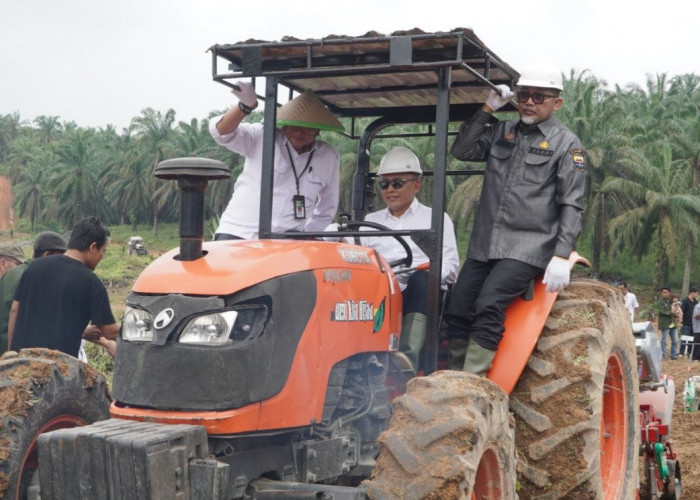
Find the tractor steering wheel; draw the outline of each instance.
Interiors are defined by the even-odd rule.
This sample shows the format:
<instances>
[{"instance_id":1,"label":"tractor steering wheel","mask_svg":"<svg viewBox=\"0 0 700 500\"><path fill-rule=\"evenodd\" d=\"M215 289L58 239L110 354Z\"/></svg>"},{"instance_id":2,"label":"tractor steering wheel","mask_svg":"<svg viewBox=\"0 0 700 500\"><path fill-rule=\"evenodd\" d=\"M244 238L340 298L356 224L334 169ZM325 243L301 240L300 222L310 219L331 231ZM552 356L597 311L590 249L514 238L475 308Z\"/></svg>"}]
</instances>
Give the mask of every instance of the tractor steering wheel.
<instances>
[{"instance_id":1,"label":"tractor steering wheel","mask_svg":"<svg viewBox=\"0 0 700 500\"><path fill-rule=\"evenodd\" d=\"M389 262L389 265L393 268L400 266L411 267L413 257L411 248L403 237L398 235L391 235L403 248L407 256L397 260ZM381 224L368 221L347 221L347 228L350 230L357 230L362 227L366 227L384 231L391 231L391 229ZM368 236L371 236L371 232L368 232Z\"/></svg>"}]
</instances>

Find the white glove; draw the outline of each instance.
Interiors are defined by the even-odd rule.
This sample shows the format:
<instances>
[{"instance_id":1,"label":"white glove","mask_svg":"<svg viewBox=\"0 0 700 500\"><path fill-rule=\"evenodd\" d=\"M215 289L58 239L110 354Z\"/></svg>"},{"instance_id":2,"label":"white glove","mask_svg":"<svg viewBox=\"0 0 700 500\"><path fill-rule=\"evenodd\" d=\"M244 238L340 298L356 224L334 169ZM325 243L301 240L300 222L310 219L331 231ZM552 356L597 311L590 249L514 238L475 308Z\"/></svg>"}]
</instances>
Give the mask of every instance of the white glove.
<instances>
[{"instance_id":1,"label":"white glove","mask_svg":"<svg viewBox=\"0 0 700 500\"><path fill-rule=\"evenodd\" d=\"M568 260L560 257L554 256L546 268L543 280L543 284L546 284L546 291L552 293L561 291L569 284L570 278L570 272Z\"/></svg>"},{"instance_id":2,"label":"white glove","mask_svg":"<svg viewBox=\"0 0 700 500\"><path fill-rule=\"evenodd\" d=\"M486 105L490 108L495 111L507 104L514 95L514 92L510 90L508 86L504 84L496 85L497 91L492 89L486 101Z\"/></svg>"},{"instance_id":3,"label":"white glove","mask_svg":"<svg viewBox=\"0 0 700 500\"><path fill-rule=\"evenodd\" d=\"M257 107L257 96L254 88L251 83L239 81L235 84L240 88L237 90L232 88L231 92L238 98L241 103L250 108L254 108Z\"/></svg>"}]
</instances>

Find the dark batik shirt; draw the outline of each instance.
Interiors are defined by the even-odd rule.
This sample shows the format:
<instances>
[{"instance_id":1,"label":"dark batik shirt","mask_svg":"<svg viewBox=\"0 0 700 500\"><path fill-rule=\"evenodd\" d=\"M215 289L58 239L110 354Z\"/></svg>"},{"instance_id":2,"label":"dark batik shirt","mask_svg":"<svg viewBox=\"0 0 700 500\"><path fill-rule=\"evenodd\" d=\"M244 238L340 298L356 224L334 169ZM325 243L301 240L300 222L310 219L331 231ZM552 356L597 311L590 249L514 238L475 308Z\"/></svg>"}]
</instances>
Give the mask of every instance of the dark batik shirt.
<instances>
[{"instance_id":1,"label":"dark batik shirt","mask_svg":"<svg viewBox=\"0 0 700 500\"><path fill-rule=\"evenodd\" d=\"M518 121L505 121L489 124L490 114L479 110L471 119L463 124L451 150L456 158L467 161L487 161L483 187L468 251L468 258L483 261L506 258L515 259L542 268L546 267L553 254L568 259L581 229L587 162L586 154L579 139L554 117L536 125L526 126Z\"/></svg>"}]
</instances>

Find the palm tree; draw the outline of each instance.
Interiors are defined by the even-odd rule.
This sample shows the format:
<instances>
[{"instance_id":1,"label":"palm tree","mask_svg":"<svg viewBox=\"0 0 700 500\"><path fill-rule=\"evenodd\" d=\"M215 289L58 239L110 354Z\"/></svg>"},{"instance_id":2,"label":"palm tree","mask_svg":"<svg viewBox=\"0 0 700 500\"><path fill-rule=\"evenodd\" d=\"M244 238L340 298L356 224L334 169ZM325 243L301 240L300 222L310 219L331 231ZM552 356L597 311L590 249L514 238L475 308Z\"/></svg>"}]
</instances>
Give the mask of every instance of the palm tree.
<instances>
[{"instance_id":1,"label":"palm tree","mask_svg":"<svg viewBox=\"0 0 700 500\"><path fill-rule=\"evenodd\" d=\"M583 232L582 237L591 237L593 271L599 274L604 250L608 245L607 236L607 224L613 207L600 188L607 178L614 174L612 167L615 163L620 150L625 144L625 138L621 133L621 105L616 95L605 89L605 82L597 79L588 70L578 73L571 69L569 76L564 79L564 104L557 114L558 118L578 136L587 151L588 159L588 173Z\"/></svg>"},{"instance_id":2,"label":"palm tree","mask_svg":"<svg viewBox=\"0 0 700 500\"><path fill-rule=\"evenodd\" d=\"M7 174L13 184L22 180L25 171L29 165L37 161L40 155L40 151L39 146L33 138L28 134L22 134L11 142L9 154L7 158L8 169Z\"/></svg>"},{"instance_id":3,"label":"palm tree","mask_svg":"<svg viewBox=\"0 0 700 500\"><path fill-rule=\"evenodd\" d=\"M48 144L53 141L58 133L63 129L58 116L43 116L43 115L36 118L34 122L37 126L39 130L39 141L43 144Z\"/></svg>"},{"instance_id":4,"label":"palm tree","mask_svg":"<svg viewBox=\"0 0 700 500\"><path fill-rule=\"evenodd\" d=\"M21 119L19 113L15 112L14 113L0 116L0 163L5 162L10 154L11 144L19 135L21 127L27 124L27 122Z\"/></svg>"},{"instance_id":5,"label":"palm tree","mask_svg":"<svg viewBox=\"0 0 700 500\"><path fill-rule=\"evenodd\" d=\"M657 289L668 280L669 267L677 261L679 254L679 234L688 230L696 237L700 236L700 198L690 192L690 171L679 162L673 160L671 144L665 143L660 146L650 145L645 152L637 148L629 148L619 163L622 176L615 178L608 178L600 190L611 195L619 214L610 221L609 232L612 242L611 254L626 248L639 259L650 252L653 246L656 255L654 285Z\"/></svg>"},{"instance_id":6,"label":"palm tree","mask_svg":"<svg viewBox=\"0 0 700 500\"><path fill-rule=\"evenodd\" d=\"M145 156L141 154L136 140L128 132L121 136L113 135L106 131L110 138L103 151L106 155L103 170L104 174L101 178L101 183L111 205L119 215L120 224L130 223L133 231L137 231L137 224L148 221L148 216L151 181L152 173L148 171L150 165Z\"/></svg>"},{"instance_id":7,"label":"palm tree","mask_svg":"<svg viewBox=\"0 0 700 500\"><path fill-rule=\"evenodd\" d=\"M173 125L175 121L175 110L169 109L164 115L150 108L142 109L142 115L133 119L129 130L134 133L140 144L141 151L147 160L147 171L152 173L159 162L175 156L177 150L174 143L174 134ZM157 237L158 227L158 218L160 213L166 206L173 205L177 192L175 183L162 181L149 176L151 182L149 186L150 200L152 212L153 234Z\"/></svg>"},{"instance_id":8,"label":"palm tree","mask_svg":"<svg viewBox=\"0 0 700 500\"><path fill-rule=\"evenodd\" d=\"M24 170L23 175L24 179L15 185L13 191L15 201L18 211L20 217L29 217L30 221L31 232L33 233L35 228L35 223L40 220L45 206L45 200L48 195L44 178L47 170L39 163L32 163Z\"/></svg>"},{"instance_id":9,"label":"palm tree","mask_svg":"<svg viewBox=\"0 0 700 500\"><path fill-rule=\"evenodd\" d=\"M95 136L94 132L79 129L67 133L57 148L58 168L51 174L51 181L54 186L54 196L51 208L57 219L66 227L71 227L80 219L88 215L94 215L108 222L110 212L99 184L99 176L100 170L92 143Z\"/></svg>"}]
</instances>

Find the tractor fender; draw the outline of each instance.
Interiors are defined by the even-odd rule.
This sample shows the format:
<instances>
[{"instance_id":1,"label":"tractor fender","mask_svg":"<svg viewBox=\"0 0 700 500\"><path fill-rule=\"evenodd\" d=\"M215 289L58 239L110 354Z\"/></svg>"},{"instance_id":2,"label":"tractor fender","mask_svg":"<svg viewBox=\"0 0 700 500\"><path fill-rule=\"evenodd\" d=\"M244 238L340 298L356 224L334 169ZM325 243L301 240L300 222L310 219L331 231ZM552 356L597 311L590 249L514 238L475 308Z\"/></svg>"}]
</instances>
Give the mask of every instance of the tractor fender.
<instances>
[{"instance_id":1,"label":"tractor fender","mask_svg":"<svg viewBox=\"0 0 700 500\"><path fill-rule=\"evenodd\" d=\"M512 391L526 366L538 340L558 294L546 292L546 286L542 282L542 278L537 277L534 284L534 297L530 300L519 297L508 307L504 324L505 330L487 378L495 382L509 395ZM569 266L571 270L575 264L580 264L590 267L590 262L573 251L569 258Z\"/></svg>"}]
</instances>

